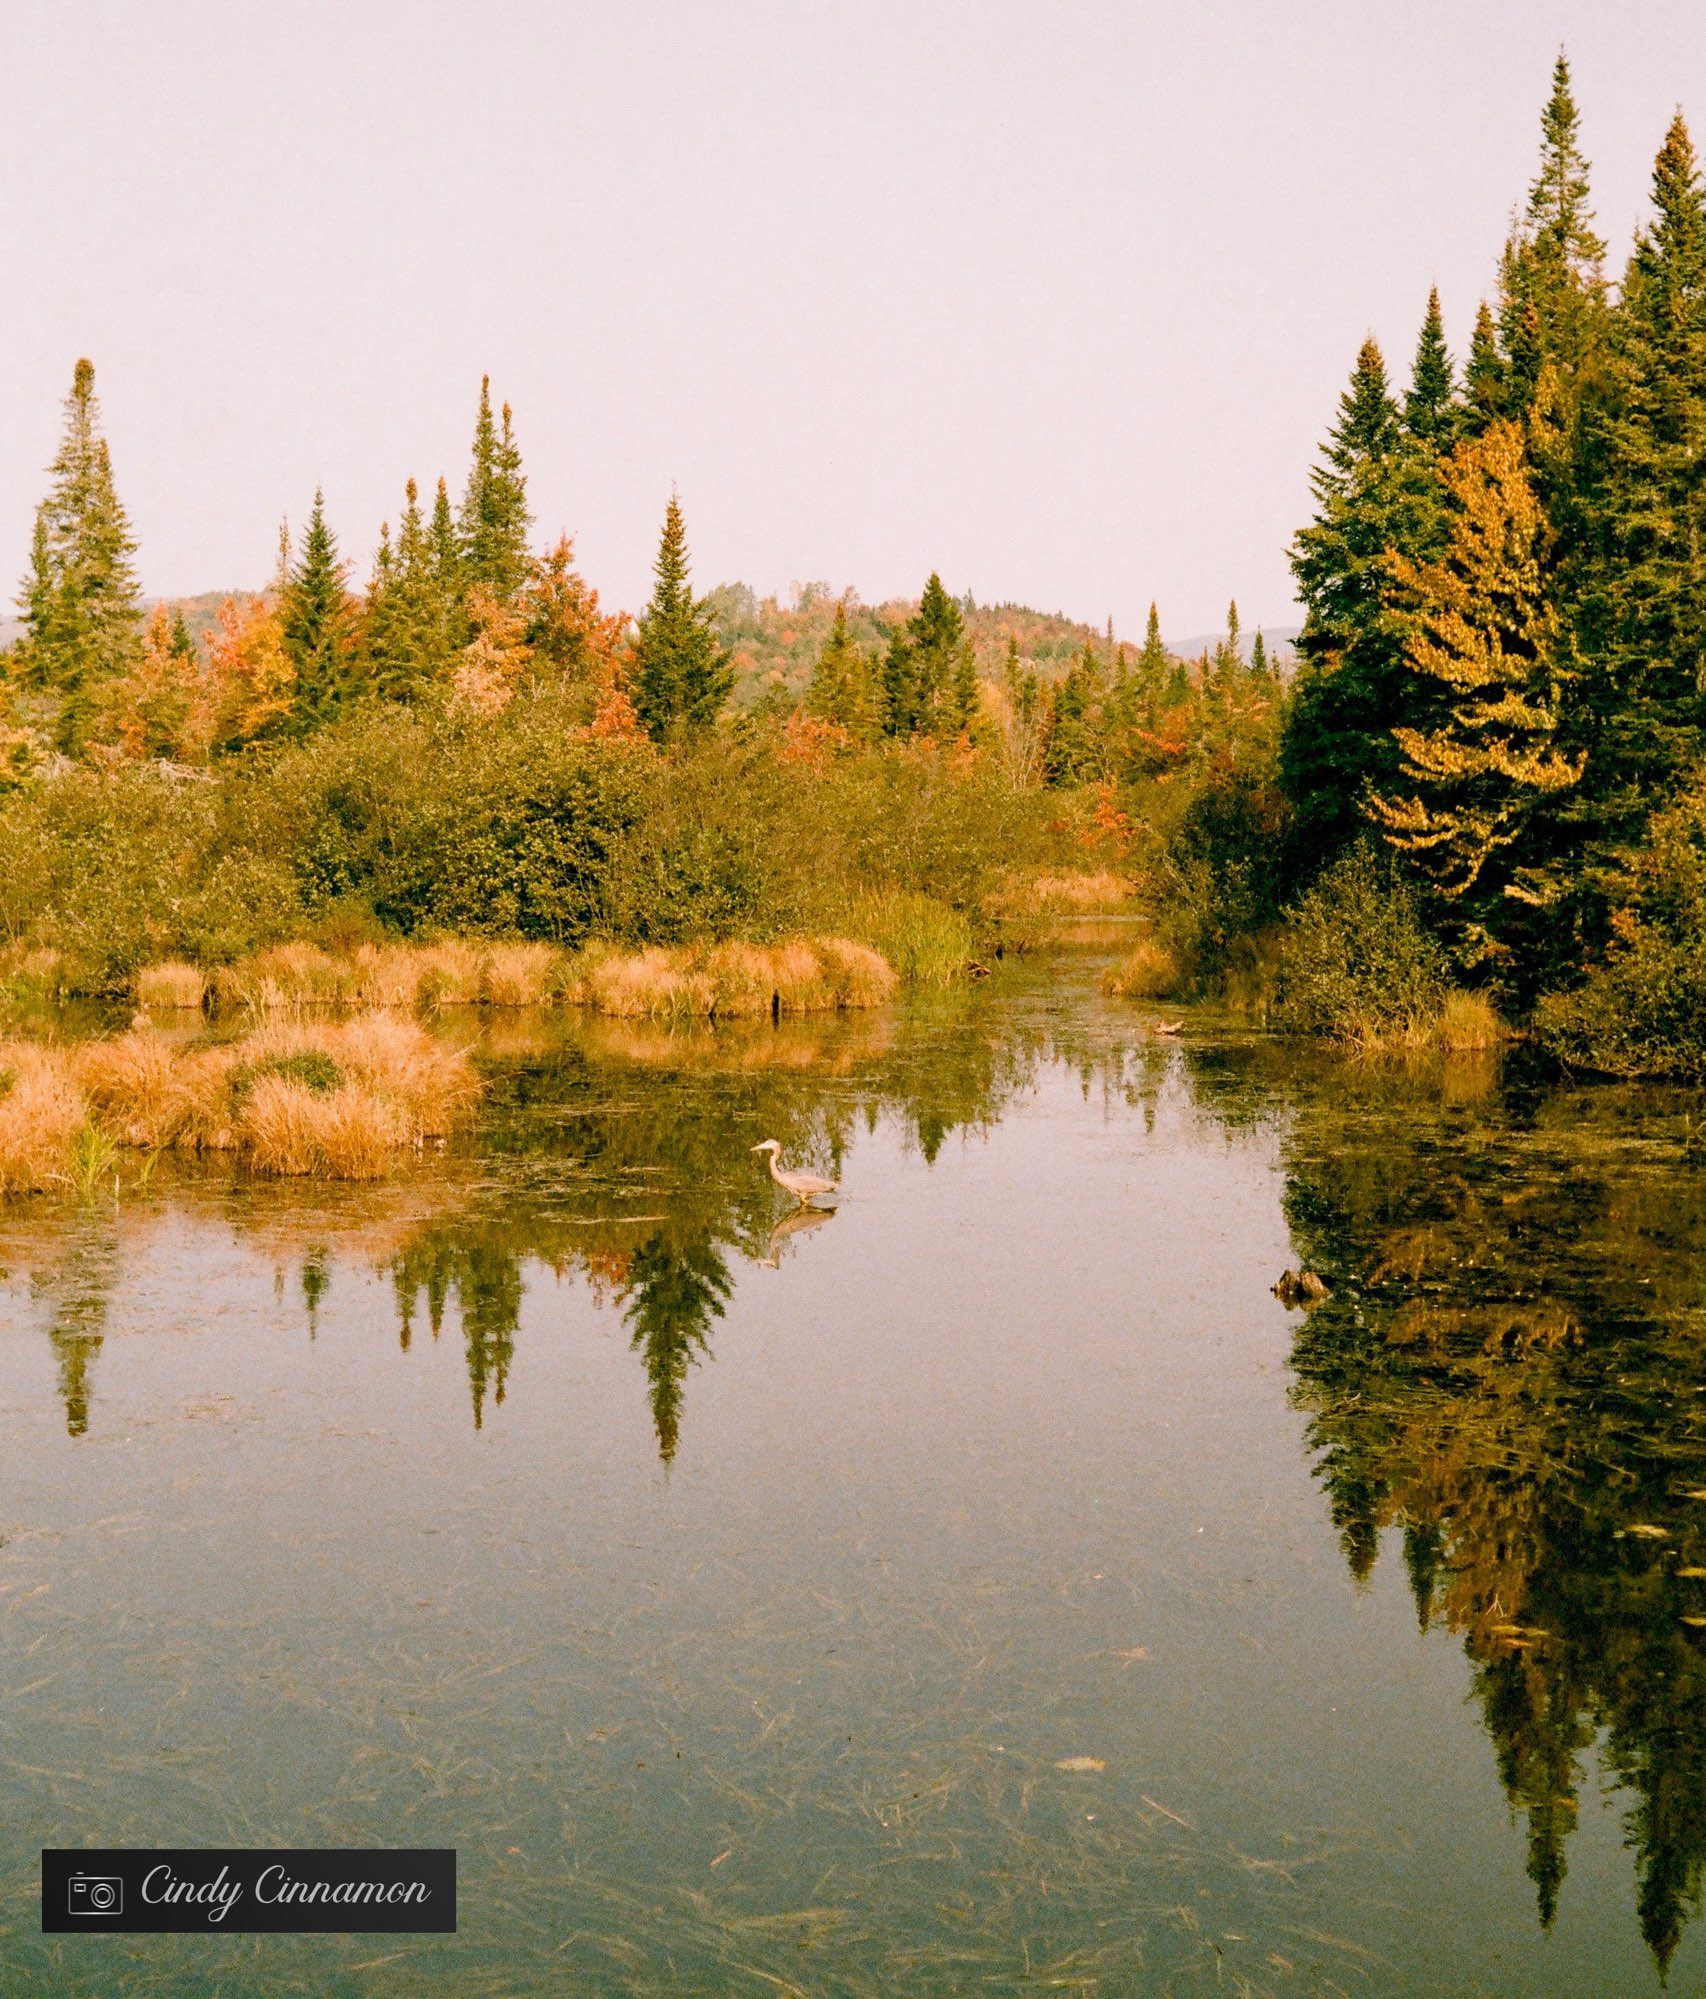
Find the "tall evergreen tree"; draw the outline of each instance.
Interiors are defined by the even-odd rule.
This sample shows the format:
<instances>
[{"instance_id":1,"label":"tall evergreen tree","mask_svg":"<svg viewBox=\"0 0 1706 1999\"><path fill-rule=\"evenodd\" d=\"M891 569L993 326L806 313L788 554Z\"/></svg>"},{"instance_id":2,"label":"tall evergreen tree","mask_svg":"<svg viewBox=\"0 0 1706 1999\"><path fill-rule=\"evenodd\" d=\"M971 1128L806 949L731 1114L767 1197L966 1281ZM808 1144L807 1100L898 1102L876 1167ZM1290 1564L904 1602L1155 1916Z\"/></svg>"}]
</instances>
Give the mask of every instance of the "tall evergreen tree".
<instances>
[{"instance_id":1,"label":"tall evergreen tree","mask_svg":"<svg viewBox=\"0 0 1706 1999\"><path fill-rule=\"evenodd\" d=\"M1162 640L1157 604L1152 601L1148 613L1144 644L1138 656L1135 669L1136 701L1148 725L1152 727L1157 709L1163 698L1169 671L1169 658Z\"/></svg>"},{"instance_id":2,"label":"tall evergreen tree","mask_svg":"<svg viewBox=\"0 0 1706 1999\"><path fill-rule=\"evenodd\" d=\"M493 421L488 377L483 377L468 481L457 526L458 545L467 582L506 602L524 587L529 575L528 535L531 524L519 451L513 436L511 409L503 405L500 424Z\"/></svg>"},{"instance_id":3,"label":"tall evergreen tree","mask_svg":"<svg viewBox=\"0 0 1706 1999\"><path fill-rule=\"evenodd\" d=\"M322 494L318 489L298 560L293 564L280 606L280 621L284 645L295 672L295 685L291 725L294 733L303 734L331 719L349 693L350 616L345 566L338 558L335 536L325 522Z\"/></svg>"},{"instance_id":4,"label":"tall evergreen tree","mask_svg":"<svg viewBox=\"0 0 1706 1999\"><path fill-rule=\"evenodd\" d=\"M1404 660L1404 625L1393 600L1390 552L1421 558L1437 551L1442 511L1432 466L1405 440L1379 348L1371 338L1364 342L1313 480L1316 516L1295 538L1290 559L1306 614L1297 648L1301 661L1281 740L1281 782L1294 811L1295 866L1306 876L1327 862L1362 830L1364 802L1372 792L1390 788L1400 763L1393 729L1405 720L1412 681Z\"/></svg>"},{"instance_id":5,"label":"tall evergreen tree","mask_svg":"<svg viewBox=\"0 0 1706 1999\"><path fill-rule=\"evenodd\" d=\"M1092 645L1087 639L1084 648L1054 692L1052 721L1047 748L1045 770L1048 783L1065 786L1087 782L1104 773L1098 726L1101 673Z\"/></svg>"},{"instance_id":6,"label":"tall evergreen tree","mask_svg":"<svg viewBox=\"0 0 1706 1999\"><path fill-rule=\"evenodd\" d=\"M937 573L933 572L924 588L918 612L907 622L912 684L913 728L928 733L957 731L966 718L958 706L964 692L962 654L965 638L964 618L959 603L946 592Z\"/></svg>"},{"instance_id":7,"label":"tall evergreen tree","mask_svg":"<svg viewBox=\"0 0 1706 1999\"><path fill-rule=\"evenodd\" d=\"M1593 397L1603 363L1607 328L1602 239L1595 233L1589 201L1589 168L1579 144L1579 122L1566 57L1560 52L1554 67L1552 89L1542 115L1541 161L1522 217L1505 250L1501 266L1500 332L1505 363L1505 413L1517 418L1533 404L1545 365L1550 363L1568 413L1565 428L1572 431L1574 411L1583 394Z\"/></svg>"},{"instance_id":8,"label":"tall evergreen tree","mask_svg":"<svg viewBox=\"0 0 1706 1999\"><path fill-rule=\"evenodd\" d=\"M29 573L20 598L26 626L19 665L26 680L60 695L59 747L72 755L81 749L99 700L100 683L122 672L139 653L142 607L133 561L136 546L114 484L108 446L101 433L92 362L78 360L65 410L65 428L60 448L49 469L52 483L38 511Z\"/></svg>"},{"instance_id":9,"label":"tall evergreen tree","mask_svg":"<svg viewBox=\"0 0 1706 1999\"><path fill-rule=\"evenodd\" d=\"M1465 423L1467 428L1478 431L1504 412L1506 400L1505 363L1499 345L1497 324L1490 306L1483 300L1479 306L1473 331L1465 375Z\"/></svg>"},{"instance_id":10,"label":"tall evergreen tree","mask_svg":"<svg viewBox=\"0 0 1706 1999\"><path fill-rule=\"evenodd\" d=\"M416 481L408 482L394 552L383 538L376 566L377 597L370 591L364 639L368 673L375 691L389 699L414 703L445 682L453 660L467 642L461 630L464 614L458 593L459 573L452 549L449 580L434 545L434 533L422 511ZM449 531L449 512L441 481L440 496L444 501L442 531Z\"/></svg>"},{"instance_id":11,"label":"tall evergreen tree","mask_svg":"<svg viewBox=\"0 0 1706 1999\"><path fill-rule=\"evenodd\" d=\"M838 602L833 623L815 666L805 701L808 711L847 730L855 739L868 740L875 732L868 661L864 651L848 630L845 597Z\"/></svg>"},{"instance_id":12,"label":"tall evergreen tree","mask_svg":"<svg viewBox=\"0 0 1706 1999\"><path fill-rule=\"evenodd\" d=\"M1600 429L1604 460L1592 497L1595 545L1579 626L1596 670L1583 679L1581 741L1590 753L1585 789L1592 801L1593 837L1615 866L1639 838L1650 810L1706 752L1706 191L1685 122L1676 116L1655 162L1652 182L1653 220L1638 232L1624 282L1617 325L1620 396Z\"/></svg>"},{"instance_id":13,"label":"tall evergreen tree","mask_svg":"<svg viewBox=\"0 0 1706 1999\"><path fill-rule=\"evenodd\" d=\"M1403 420L1406 431L1417 444L1438 453L1448 445L1456 426L1455 385L1452 361L1445 342L1438 290L1430 290L1413 366L1411 384L1404 401Z\"/></svg>"},{"instance_id":14,"label":"tall evergreen tree","mask_svg":"<svg viewBox=\"0 0 1706 1999\"><path fill-rule=\"evenodd\" d=\"M903 737L913 734L919 726L920 713L912 648L905 627L890 631L879 673L881 720L883 732L892 737Z\"/></svg>"},{"instance_id":15,"label":"tall evergreen tree","mask_svg":"<svg viewBox=\"0 0 1706 1999\"><path fill-rule=\"evenodd\" d=\"M656 564L653 596L639 621L632 699L640 723L659 742L709 729L733 688L734 676L728 654L711 625L708 607L692 593L683 518L677 498L673 494L668 505Z\"/></svg>"}]
</instances>

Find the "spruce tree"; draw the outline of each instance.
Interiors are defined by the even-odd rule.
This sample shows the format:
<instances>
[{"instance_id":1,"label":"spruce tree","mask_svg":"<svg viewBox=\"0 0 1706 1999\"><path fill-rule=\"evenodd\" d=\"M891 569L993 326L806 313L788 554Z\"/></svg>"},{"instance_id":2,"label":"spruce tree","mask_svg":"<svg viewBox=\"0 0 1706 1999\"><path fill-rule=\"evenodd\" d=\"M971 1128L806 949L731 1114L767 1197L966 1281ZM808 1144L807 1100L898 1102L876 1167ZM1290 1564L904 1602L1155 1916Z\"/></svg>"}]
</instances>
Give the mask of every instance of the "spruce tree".
<instances>
[{"instance_id":1,"label":"spruce tree","mask_svg":"<svg viewBox=\"0 0 1706 1999\"><path fill-rule=\"evenodd\" d=\"M1490 306L1483 300L1479 306L1472 336L1465 376L1465 424L1467 429L1478 431L1504 412L1506 400L1505 363L1499 345L1497 325Z\"/></svg>"},{"instance_id":2,"label":"spruce tree","mask_svg":"<svg viewBox=\"0 0 1706 1999\"><path fill-rule=\"evenodd\" d=\"M965 718L959 711L964 674L961 656L966 633L960 604L946 592L937 573L932 573L923 591L918 612L908 621L907 634L910 656L914 729L925 733L956 732Z\"/></svg>"},{"instance_id":3,"label":"spruce tree","mask_svg":"<svg viewBox=\"0 0 1706 1999\"><path fill-rule=\"evenodd\" d=\"M906 630L903 626L890 632L880 669L882 731L893 738L912 735L919 726L920 714L912 649Z\"/></svg>"},{"instance_id":4,"label":"spruce tree","mask_svg":"<svg viewBox=\"0 0 1706 1999\"><path fill-rule=\"evenodd\" d=\"M712 628L705 602L695 598L691 589L684 525L678 500L673 494L667 508L656 565L653 595L638 624L633 700L640 723L655 741L663 742L709 729L733 688L734 676L728 654Z\"/></svg>"},{"instance_id":5,"label":"spruce tree","mask_svg":"<svg viewBox=\"0 0 1706 1999\"><path fill-rule=\"evenodd\" d=\"M352 691L349 681L350 623L345 567L338 557L335 538L324 520L323 495L318 489L299 557L293 566L279 608L284 647L294 668L295 681L291 728L302 735L330 720Z\"/></svg>"},{"instance_id":6,"label":"spruce tree","mask_svg":"<svg viewBox=\"0 0 1706 1999\"><path fill-rule=\"evenodd\" d=\"M1280 782L1294 809L1294 867L1306 877L1328 862L1360 833L1368 795L1390 787L1398 772L1398 752L1392 731L1404 720L1413 682L1404 658L1404 628L1393 599L1389 555L1394 551L1417 559L1436 553L1442 528L1436 476L1405 438L1377 344L1365 341L1313 480L1316 516L1295 538L1290 560L1306 613L1297 649L1301 661L1281 736Z\"/></svg>"},{"instance_id":7,"label":"spruce tree","mask_svg":"<svg viewBox=\"0 0 1706 1999\"><path fill-rule=\"evenodd\" d=\"M1594 837L1612 862L1638 840L1650 810L1706 752L1706 373L1706 193L1686 125L1675 117L1655 163L1652 182L1653 220L1638 233L1625 278L1618 322L1619 405L1602 426L1603 469L1592 493L1595 558L1584 592L1580 628L1597 670L1584 681L1582 742L1591 751L1585 788L1593 801Z\"/></svg>"},{"instance_id":8,"label":"spruce tree","mask_svg":"<svg viewBox=\"0 0 1706 1999\"><path fill-rule=\"evenodd\" d=\"M1164 698L1170 659L1162 641L1157 604L1152 601L1148 613L1144 643L1137 660L1135 670L1136 702L1147 726L1153 727L1156 715Z\"/></svg>"},{"instance_id":9,"label":"spruce tree","mask_svg":"<svg viewBox=\"0 0 1706 1999\"><path fill-rule=\"evenodd\" d=\"M60 449L49 469L52 483L38 511L30 567L20 599L26 625L19 666L29 682L59 695L58 746L69 755L80 751L99 702L101 683L123 672L139 651L142 607L133 561L136 546L114 484L108 446L101 434L92 363L82 358L76 364Z\"/></svg>"},{"instance_id":10,"label":"spruce tree","mask_svg":"<svg viewBox=\"0 0 1706 1999\"><path fill-rule=\"evenodd\" d=\"M1232 600L1228 607L1226 635L1216 646L1213 662L1213 673L1216 680L1223 683L1233 682L1241 673L1243 669L1240 621L1236 601Z\"/></svg>"},{"instance_id":11,"label":"spruce tree","mask_svg":"<svg viewBox=\"0 0 1706 1999\"><path fill-rule=\"evenodd\" d=\"M1543 111L1541 161L1522 217L1502 257L1499 325L1505 364L1505 413L1517 418L1532 405L1546 364L1550 363L1565 404L1565 429L1572 430L1577 402L1597 394L1607 331L1602 239L1595 233L1589 202L1589 169L1579 144L1579 117L1573 96L1567 60L1560 51L1554 68L1551 94Z\"/></svg>"},{"instance_id":12,"label":"spruce tree","mask_svg":"<svg viewBox=\"0 0 1706 1999\"><path fill-rule=\"evenodd\" d=\"M1411 384L1404 401L1403 426L1417 445L1437 453L1449 444L1456 426L1454 369L1445 343L1438 291L1435 287L1430 293L1413 363Z\"/></svg>"},{"instance_id":13,"label":"spruce tree","mask_svg":"<svg viewBox=\"0 0 1706 1999\"><path fill-rule=\"evenodd\" d=\"M1048 783L1064 786L1084 783L1102 774L1097 711L1102 679L1092 645L1088 642L1055 691L1045 770Z\"/></svg>"},{"instance_id":14,"label":"spruce tree","mask_svg":"<svg viewBox=\"0 0 1706 1999\"><path fill-rule=\"evenodd\" d=\"M394 550L382 530L381 552L376 558L375 591L370 590L364 638L366 669L375 692L393 701L416 702L447 682L453 660L467 642L464 607L460 598L460 569L451 546L448 583L434 536L421 508L416 481L406 482L405 500ZM449 540L449 509L441 481L442 520L436 526Z\"/></svg>"},{"instance_id":15,"label":"spruce tree","mask_svg":"<svg viewBox=\"0 0 1706 1999\"><path fill-rule=\"evenodd\" d=\"M488 377L483 377L468 481L457 526L457 541L466 582L507 603L521 591L529 576L528 535L531 524L519 452L513 437L511 407L502 407L501 426L493 421Z\"/></svg>"},{"instance_id":16,"label":"spruce tree","mask_svg":"<svg viewBox=\"0 0 1706 1999\"><path fill-rule=\"evenodd\" d=\"M1267 679L1271 671L1264 635L1259 626L1252 642L1249 670L1252 678Z\"/></svg>"},{"instance_id":17,"label":"spruce tree","mask_svg":"<svg viewBox=\"0 0 1706 1999\"><path fill-rule=\"evenodd\" d=\"M867 740L874 732L868 661L864 651L848 630L845 597L837 603L834 620L816 664L805 699L808 711L847 730L857 740Z\"/></svg>"}]
</instances>

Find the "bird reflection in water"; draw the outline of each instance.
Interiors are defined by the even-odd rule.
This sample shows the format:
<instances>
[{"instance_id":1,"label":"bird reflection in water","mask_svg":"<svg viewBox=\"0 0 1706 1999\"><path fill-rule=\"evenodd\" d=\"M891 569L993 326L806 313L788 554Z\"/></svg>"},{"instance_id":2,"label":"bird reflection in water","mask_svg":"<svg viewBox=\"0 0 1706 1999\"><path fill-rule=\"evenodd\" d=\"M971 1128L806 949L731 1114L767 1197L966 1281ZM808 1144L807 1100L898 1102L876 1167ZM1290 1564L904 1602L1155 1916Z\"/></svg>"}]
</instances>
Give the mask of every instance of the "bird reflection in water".
<instances>
[{"instance_id":1,"label":"bird reflection in water","mask_svg":"<svg viewBox=\"0 0 1706 1999\"><path fill-rule=\"evenodd\" d=\"M802 1206L785 1215L775 1224L770 1233L767 1254L754 1260L764 1267L780 1268L783 1243L790 1237L816 1228L833 1220L835 1216L835 1210Z\"/></svg>"}]
</instances>

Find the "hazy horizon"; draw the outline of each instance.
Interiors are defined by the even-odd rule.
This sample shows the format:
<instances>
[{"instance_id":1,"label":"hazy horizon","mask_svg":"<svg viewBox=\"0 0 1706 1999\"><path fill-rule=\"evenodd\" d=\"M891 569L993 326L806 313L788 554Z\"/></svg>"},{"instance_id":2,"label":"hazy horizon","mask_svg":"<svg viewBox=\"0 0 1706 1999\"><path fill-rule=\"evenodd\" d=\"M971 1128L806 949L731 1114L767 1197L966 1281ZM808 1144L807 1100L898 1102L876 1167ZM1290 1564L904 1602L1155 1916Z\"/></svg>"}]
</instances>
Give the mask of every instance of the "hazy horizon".
<instances>
[{"instance_id":1,"label":"hazy horizon","mask_svg":"<svg viewBox=\"0 0 1706 1999\"><path fill-rule=\"evenodd\" d=\"M931 569L954 591L1138 630L1151 597L1169 634L1214 630L1235 595L1247 627L1296 623L1285 545L1308 511L1308 472L1361 338L1372 330L1401 379L1431 283L1458 353L1533 170L1552 59L1567 46L1613 277L1644 208L1651 162L1676 103L1706 121L1706 20L1680 3L1627 13L1582 5L1458 5L1156 8L870 7L828 18L757 6L616 16L582 8L13 6L14 92L1 150L8 198L0 233L15 291L0 344L10 391L0 411L0 588L9 614L76 356L90 355L146 590L176 596L264 581L282 514L301 521L318 484L358 583L408 476L461 488L481 373L513 407L541 543L566 529L608 603L642 603L666 495L680 489L700 588L740 579L766 595L818 578L876 601L914 594Z\"/></svg>"}]
</instances>

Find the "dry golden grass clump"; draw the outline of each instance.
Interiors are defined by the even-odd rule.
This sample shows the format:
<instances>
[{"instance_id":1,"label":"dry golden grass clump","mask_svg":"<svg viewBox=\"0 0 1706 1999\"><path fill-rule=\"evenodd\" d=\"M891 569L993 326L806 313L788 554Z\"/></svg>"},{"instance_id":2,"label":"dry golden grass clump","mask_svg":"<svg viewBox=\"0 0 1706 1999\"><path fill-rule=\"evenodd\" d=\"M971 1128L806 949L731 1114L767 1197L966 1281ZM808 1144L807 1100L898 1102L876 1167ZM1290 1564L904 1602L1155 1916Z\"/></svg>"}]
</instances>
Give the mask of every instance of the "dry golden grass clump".
<instances>
[{"instance_id":1,"label":"dry golden grass clump","mask_svg":"<svg viewBox=\"0 0 1706 1999\"><path fill-rule=\"evenodd\" d=\"M563 955L551 946L539 943L519 943L491 946L483 955L480 997L492 1006L515 1007L540 1005L553 996L562 975Z\"/></svg>"},{"instance_id":2,"label":"dry golden grass clump","mask_svg":"<svg viewBox=\"0 0 1706 1999\"><path fill-rule=\"evenodd\" d=\"M1180 981L1180 968L1172 953L1152 938L1140 940L1124 961L1105 975L1102 990L1115 997L1148 998L1171 996L1177 992Z\"/></svg>"},{"instance_id":3,"label":"dry golden grass clump","mask_svg":"<svg viewBox=\"0 0 1706 1999\"><path fill-rule=\"evenodd\" d=\"M394 1013L374 1012L336 1023L269 1025L237 1046L231 1087L239 1100L235 1122L235 1142L260 1171L354 1179L376 1177L399 1151L448 1135L472 1109L481 1086L465 1054L437 1043L418 1022Z\"/></svg>"},{"instance_id":4,"label":"dry golden grass clump","mask_svg":"<svg viewBox=\"0 0 1706 1999\"><path fill-rule=\"evenodd\" d=\"M166 961L143 967L136 976L135 986L138 1003L144 1008L198 1010L203 1006L208 982L199 967L180 961Z\"/></svg>"},{"instance_id":5,"label":"dry golden grass clump","mask_svg":"<svg viewBox=\"0 0 1706 1999\"><path fill-rule=\"evenodd\" d=\"M770 946L729 943L668 949L658 946L631 955L593 948L570 968L562 989L565 998L607 1015L629 1018L751 1018L774 1012L803 1013L877 1005L890 996L898 981L883 956L869 947L841 938L801 939Z\"/></svg>"},{"instance_id":6,"label":"dry golden grass clump","mask_svg":"<svg viewBox=\"0 0 1706 1999\"><path fill-rule=\"evenodd\" d=\"M69 1162L80 1133L87 1129L87 1112L66 1053L61 1047L23 1042L0 1043L0 1195L39 1192L70 1182Z\"/></svg>"},{"instance_id":7,"label":"dry golden grass clump","mask_svg":"<svg viewBox=\"0 0 1706 1999\"><path fill-rule=\"evenodd\" d=\"M1432 1032L1432 1045L1448 1052L1458 1053L1485 1050L1499 1045L1510 1038L1509 1032L1486 997L1479 993L1454 991L1446 997Z\"/></svg>"},{"instance_id":8,"label":"dry golden grass clump","mask_svg":"<svg viewBox=\"0 0 1706 1999\"><path fill-rule=\"evenodd\" d=\"M452 939L430 944L361 944L346 956L333 955L312 944L280 945L263 950L216 974L215 989L220 1002L264 1013L333 1005L408 1011L483 1003L505 1007L538 1005L554 997L564 962L562 951L543 943L476 944Z\"/></svg>"},{"instance_id":9,"label":"dry golden grass clump","mask_svg":"<svg viewBox=\"0 0 1706 1999\"><path fill-rule=\"evenodd\" d=\"M103 1145L235 1152L260 1172L365 1180L381 1175L400 1154L453 1131L472 1110L481 1086L465 1052L439 1043L415 1020L395 1013L372 1012L337 1021L272 1020L237 1042L179 1050L166 1035L145 1028L71 1050L19 1043L4 1050L5 1074L13 1079L0 1100L0 1192L22 1192L77 1180L75 1146L86 1131Z\"/></svg>"},{"instance_id":10,"label":"dry golden grass clump","mask_svg":"<svg viewBox=\"0 0 1706 1999\"><path fill-rule=\"evenodd\" d=\"M1134 884L1124 876L1105 871L1011 877L989 900L990 913L1010 917L1099 913L1112 910L1127 902L1134 893Z\"/></svg>"},{"instance_id":11,"label":"dry golden grass clump","mask_svg":"<svg viewBox=\"0 0 1706 1999\"><path fill-rule=\"evenodd\" d=\"M312 943L295 943L272 946L217 972L215 980L216 997L224 1004L242 1005L260 1013L299 1007L349 1003L354 994L358 978L354 960L335 958Z\"/></svg>"}]
</instances>

